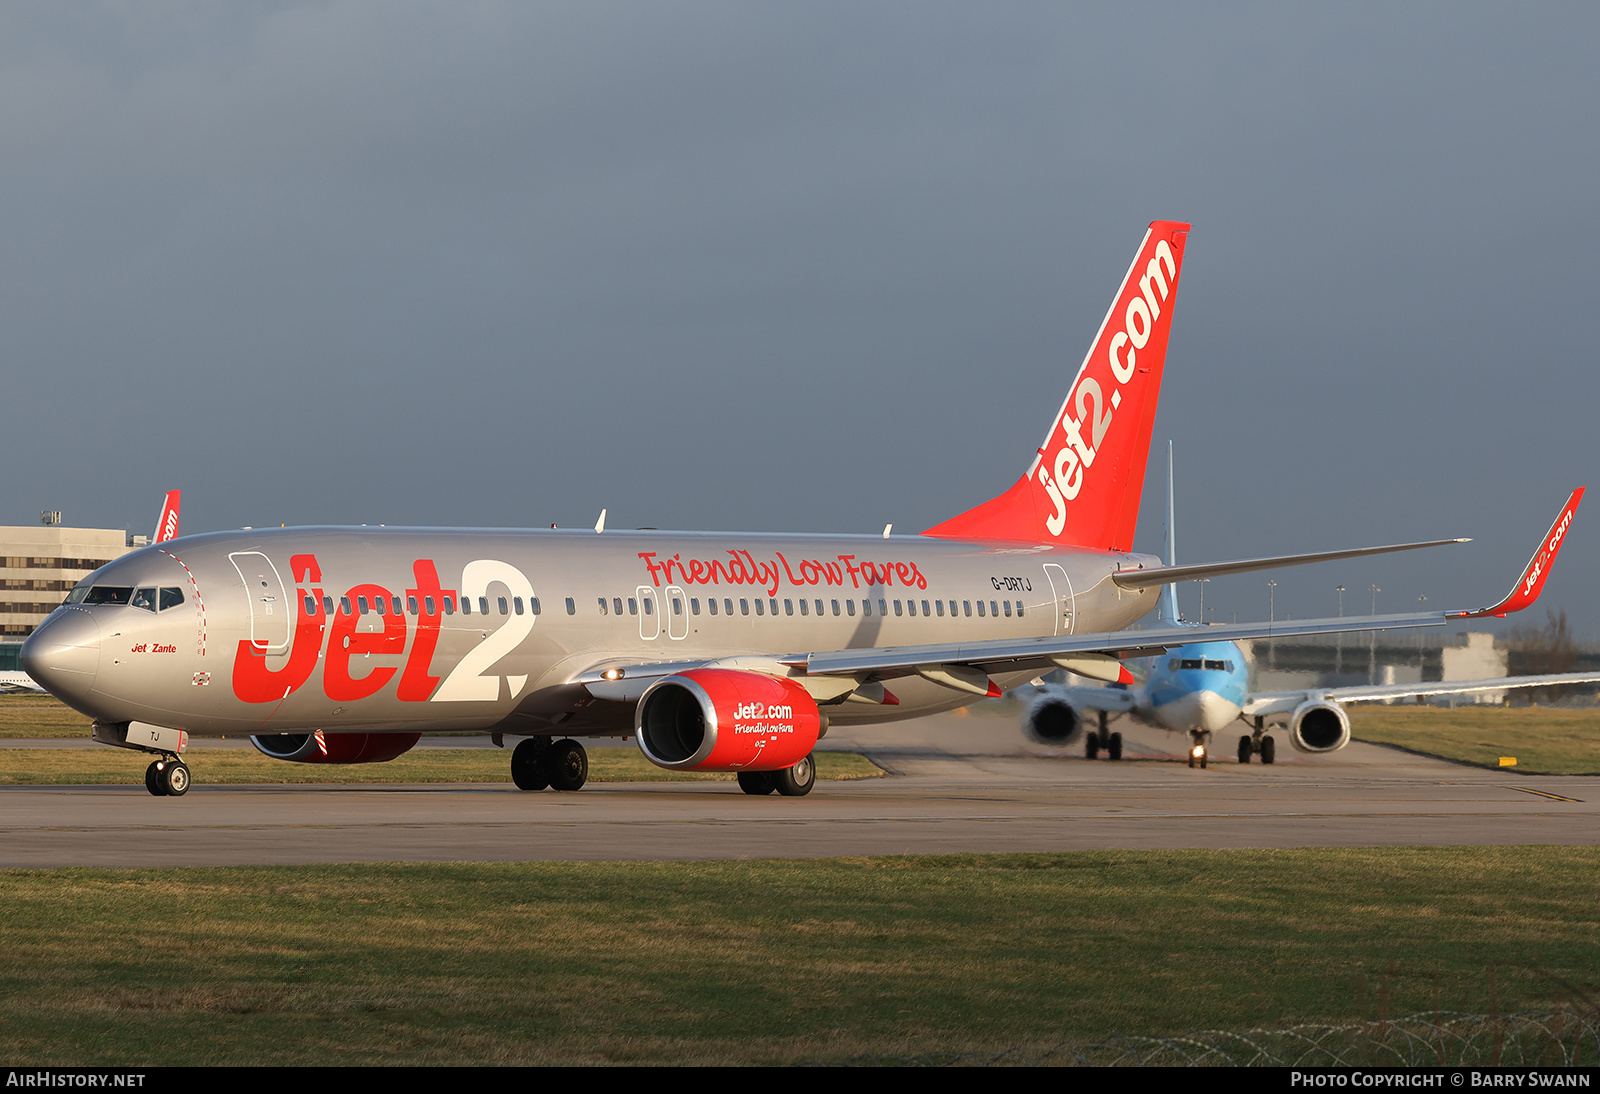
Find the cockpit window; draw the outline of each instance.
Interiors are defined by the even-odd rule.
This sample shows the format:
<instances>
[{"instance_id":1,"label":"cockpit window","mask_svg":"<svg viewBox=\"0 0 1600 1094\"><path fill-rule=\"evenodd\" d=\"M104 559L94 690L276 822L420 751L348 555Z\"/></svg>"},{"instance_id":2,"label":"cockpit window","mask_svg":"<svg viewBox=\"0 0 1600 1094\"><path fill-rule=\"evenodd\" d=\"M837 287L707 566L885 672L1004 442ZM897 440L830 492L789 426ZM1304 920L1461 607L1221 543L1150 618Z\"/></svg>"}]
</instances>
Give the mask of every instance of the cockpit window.
<instances>
[{"instance_id":1,"label":"cockpit window","mask_svg":"<svg viewBox=\"0 0 1600 1094\"><path fill-rule=\"evenodd\" d=\"M179 606L185 601L181 587L161 587L159 609L165 610Z\"/></svg>"},{"instance_id":2,"label":"cockpit window","mask_svg":"<svg viewBox=\"0 0 1600 1094\"><path fill-rule=\"evenodd\" d=\"M86 583L81 583L70 591L64 601L64 604L73 605L81 603L85 598L90 590L90 586Z\"/></svg>"},{"instance_id":3,"label":"cockpit window","mask_svg":"<svg viewBox=\"0 0 1600 1094\"><path fill-rule=\"evenodd\" d=\"M1195 670L1202 669L1203 665L1202 659L1182 659L1180 663L1180 668L1184 670Z\"/></svg>"},{"instance_id":4,"label":"cockpit window","mask_svg":"<svg viewBox=\"0 0 1600 1094\"><path fill-rule=\"evenodd\" d=\"M1205 662L1205 669L1216 671L1231 671L1231 663L1220 660L1215 660L1207 659Z\"/></svg>"},{"instance_id":5,"label":"cockpit window","mask_svg":"<svg viewBox=\"0 0 1600 1094\"><path fill-rule=\"evenodd\" d=\"M81 601L84 605L127 605L134 592L133 587L114 586L95 586L90 589Z\"/></svg>"},{"instance_id":6,"label":"cockpit window","mask_svg":"<svg viewBox=\"0 0 1600 1094\"><path fill-rule=\"evenodd\" d=\"M130 606L154 613L157 611L157 589L152 588L140 588L136 590L130 601Z\"/></svg>"}]
</instances>

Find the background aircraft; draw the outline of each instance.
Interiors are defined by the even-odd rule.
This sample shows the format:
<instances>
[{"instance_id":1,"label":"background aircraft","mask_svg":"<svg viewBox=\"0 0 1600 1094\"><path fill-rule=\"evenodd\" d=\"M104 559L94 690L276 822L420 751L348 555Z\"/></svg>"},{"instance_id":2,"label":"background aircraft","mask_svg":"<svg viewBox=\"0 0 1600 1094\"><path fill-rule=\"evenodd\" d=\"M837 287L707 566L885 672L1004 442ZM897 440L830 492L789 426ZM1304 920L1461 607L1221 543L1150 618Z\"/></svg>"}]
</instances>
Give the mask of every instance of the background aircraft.
<instances>
[{"instance_id":1,"label":"background aircraft","mask_svg":"<svg viewBox=\"0 0 1600 1094\"><path fill-rule=\"evenodd\" d=\"M1025 733L1039 744L1070 745L1085 727L1087 713L1095 713L1098 724L1085 735L1086 756L1093 759L1103 750L1111 760L1122 758L1121 732L1108 732L1107 714L1128 714L1143 723L1189 735L1189 766L1207 766L1212 736L1241 718L1250 731L1238 738L1238 762L1247 764L1254 753L1267 765L1275 760L1275 739L1267 734L1274 724L1284 726L1292 746L1303 753L1328 753L1342 748L1350 741L1350 723L1342 704L1414 697L1461 694L1600 681L1600 674L1581 673L1493 678L1470 681L1304 689L1252 694L1249 690L1249 660L1236 642L1205 641L1181 644L1150 660L1144 682L1134 687L1044 686L1034 693L1024 720ZM1581 487L1572 493L1530 561L1512 595L1539 586L1548 575L1584 491ZM1175 545L1171 447L1169 441L1166 563L1175 566ZM1165 586L1161 613L1178 626L1202 627L1180 619L1175 585Z\"/></svg>"}]
</instances>

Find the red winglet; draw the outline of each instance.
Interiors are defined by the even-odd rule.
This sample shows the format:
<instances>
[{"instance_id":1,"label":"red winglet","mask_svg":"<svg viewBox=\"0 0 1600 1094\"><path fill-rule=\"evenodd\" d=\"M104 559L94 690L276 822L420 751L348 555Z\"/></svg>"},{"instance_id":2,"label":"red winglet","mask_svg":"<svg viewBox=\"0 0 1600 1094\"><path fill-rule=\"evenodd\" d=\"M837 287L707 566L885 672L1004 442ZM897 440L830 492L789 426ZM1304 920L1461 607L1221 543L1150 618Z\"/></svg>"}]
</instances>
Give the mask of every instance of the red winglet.
<instances>
[{"instance_id":1,"label":"red winglet","mask_svg":"<svg viewBox=\"0 0 1600 1094\"><path fill-rule=\"evenodd\" d=\"M1501 617L1528 607L1538 599L1585 489L1581 487L1573 491L1532 557L1518 582L1501 602L1493 606L1477 610L1452 613L1453 618Z\"/></svg>"}]
</instances>

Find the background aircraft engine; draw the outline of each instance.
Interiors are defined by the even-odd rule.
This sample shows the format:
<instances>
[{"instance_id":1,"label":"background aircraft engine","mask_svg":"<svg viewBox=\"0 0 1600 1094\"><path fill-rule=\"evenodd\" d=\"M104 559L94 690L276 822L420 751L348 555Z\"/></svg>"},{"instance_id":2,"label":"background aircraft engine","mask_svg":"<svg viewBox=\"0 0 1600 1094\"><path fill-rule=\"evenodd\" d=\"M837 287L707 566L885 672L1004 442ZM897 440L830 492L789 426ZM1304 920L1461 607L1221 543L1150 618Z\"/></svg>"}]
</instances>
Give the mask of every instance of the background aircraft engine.
<instances>
[{"instance_id":1,"label":"background aircraft engine","mask_svg":"<svg viewBox=\"0 0 1600 1094\"><path fill-rule=\"evenodd\" d=\"M731 669L693 669L658 680L645 691L636 710L636 735L641 750L650 761L667 769L710 771L777 771L793 766L812 752L820 733L821 718L816 703L806 691L790 679Z\"/></svg>"},{"instance_id":2,"label":"background aircraft engine","mask_svg":"<svg viewBox=\"0 0 1600 1094\"><path fill-rule=\"evenodd\" d=\"M1081 736L1084 720L1081 712L1063 696L1046 694L1036 698L1030 705L1024 718L1024 730L1027 736L1036 743L1049 746L1063 746L1071 744Z\"/></svg>"},{"instance_id":3,"label":"background aircraft engine","mask_svg":"<svg viewBox=\"0 0 1600 1094\"><path fill-rule=\"evenodd\" d=\"M1342 706L1327 700L1311 700L1300 705L1292 714L1289 724L1290 743L1300 752L1325 753L1343 748L1350 740L1350 722Z\"/></svg>"},{"instance_id":4,"label":"background aircraft engine","mask_svg":"<svg viewBox=\"0 0 1600 1094\"><path fill-rule=\"evenodd\" d=\"M345 764L382 762L391 760L411 749L420 740L420 734L393 733L373 734L351 733L323 733L326 751L313 734L276 734L251 736L251 742L263 754L276 759L305 763L334 763Z\"/></svg>"}]
</instances>

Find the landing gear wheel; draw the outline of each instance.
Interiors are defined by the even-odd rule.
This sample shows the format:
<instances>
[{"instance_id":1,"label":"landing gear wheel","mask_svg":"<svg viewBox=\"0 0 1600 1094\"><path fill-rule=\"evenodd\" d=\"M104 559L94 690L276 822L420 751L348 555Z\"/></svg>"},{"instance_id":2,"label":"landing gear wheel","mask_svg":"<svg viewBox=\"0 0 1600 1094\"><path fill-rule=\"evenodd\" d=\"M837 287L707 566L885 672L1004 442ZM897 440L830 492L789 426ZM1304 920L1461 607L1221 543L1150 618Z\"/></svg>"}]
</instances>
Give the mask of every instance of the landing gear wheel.
<instances>
[{"instance_id":1,"label":"landing gear wheel","mask_svg":"<svg viewBox=\"0 0 1600 1094\"><path fill-rule=\"evenodd\" d=\"M1196 765L1196 759L1192 751L1191 751L1188 758L1188 765L1192 770Z\"/></svg>"},{"instance_id":2,"label":"landing gear wheel","mask_svg":"<svg viewBox=\"0 0 1600 1094\"><path fill-rule=\"evenodd\" d=\"M1263 764L1270 764L1274 763L1275 755L1275 739L1268 737L1264 737L1260 743L1261 759Z\"/></svg>"},{"instance_id":3,"label":"landing gear wheel","mask_svg":"<svg viewBox=\"0 0 1600 1094\"><path fill-rule=\"evenodd\" d=\"M584 785L587 779L588 764L586 752L577 741L565 739L551 745L544 757L544 771L551 787L559 791L576 791Z\"/></svg>"},{"instance_id":4,"label":"landing gear wheel","mask_svg":"<svg viewBox=\"0 0 1600 1094\"><path fill-rule=\"evenodd\" d=\"M164 793L169 796L183 796L189 788L191 781L190 771L185 764L180 761L171 761L166 764L164 769L161 773L161 783Z\"/></svg>"},{"instance_id":5,"label":"landing gear wheel","mask_svg":"<svg viewBox=\"0 0 1600 1094\"><path fill-rule=\"evenodd\" d=\"M737 778L740 788L744 793L754 796L763 796L771 793L777 788L776 773L764 771L738 772Z\"/></svg>"},{"instance_id":6,"label":"landing gear wheel","mask_svg":"<svg viewBox=\"0 0 1600 1094\"><path fill-rule=\"evenodd\" d=\"M773 773L775 786L780 795L794 797L803 796L809 793L815 781L815 765L813 755L808 755L791 767Z\"/></svg>"},{"instance_id":7,"label":"landing gear wheel","mask_svg":"<svg viewBox=\"0 0 1600 1094\"><path fill-rule=\"evenodd\" d=\"M513 751L511 759L511 772L514 784L521 790L536 791L545 789L551 783L542 763L543 754L549 747L546 739L527 738L520 742Z\"/></svg>"},{"instance_id":8,"label":"landing gear wheel","mask_svg":"<svg viewBox=\"0 0 1600 1094\"><path fill-rule=\"evenodd\" d=\"M149 793L154 796L166 796L167 792L163 785L163 773L161 769L161 761L153 761L148 767L145 774L145 785Z\"/></svg>"},{"instance_id":9,"label":"landing gear wheel","mask_svg":"<svg viewBox=\"0 0 1600 1094\"><path fill-rule=\"evenodd\" d=\"M1122 736L1120 732L1110 734L1107 746L1107 754L1109 759L1115 761L1120 760L1122 755Z\"/></svg>"},{"instance_id":10,"label":"landing gear wheel","mask_svg":"<svg viewBox=\"0 0 1600 1094\"><path fill-rule=\"evenodd\" d=\"M1251 736L1245 735L1240 737L1237 750L1238 760L1239 764L1249 764L1254 748Z\"/></svg>"},{"instance_id":11,"label":"landing gear wheel","mask_svg":"<svg viewBox=\"0 0 1600 1094\"><path fill-rule=\"evenodd\" d=\"M1100 748L1100 740L1097 733L1092 732L1087 735L1085 749L1086 758L1092 760L1097 759Z\"/></svg>"},{"instance_id":12,"label":"landing gear wheel","mask_svg":"<svg viewBox=\"0 0 1600 1094\"><path fill-rule=\"evenodd\" d=\"M1208 761L1208 754L1201 754L1199 765L1201 769L1206 769Z\"/></svg>"}]
</instances>

